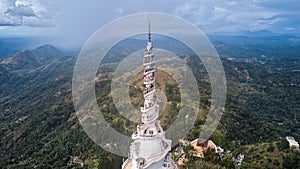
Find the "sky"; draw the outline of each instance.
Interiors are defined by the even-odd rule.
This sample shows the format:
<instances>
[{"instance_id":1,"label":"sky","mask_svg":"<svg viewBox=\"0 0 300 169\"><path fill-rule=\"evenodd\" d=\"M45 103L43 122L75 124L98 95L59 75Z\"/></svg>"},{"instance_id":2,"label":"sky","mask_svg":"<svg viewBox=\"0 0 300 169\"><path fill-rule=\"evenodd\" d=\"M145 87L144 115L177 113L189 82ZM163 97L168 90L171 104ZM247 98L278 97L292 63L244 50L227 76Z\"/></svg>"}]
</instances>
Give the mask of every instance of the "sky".
<instances>
[{"instance_id":1,"label":"sky","mask_svg":"<svg viewBox=\"0 0 300 169\"><path fill-rule=\"evenodd\" d=\"M44 37L52 40L59 44L68 46L81 45L96 31L101 27L119 17L139 12L160 12L172 14L183 18L195 25L206 34L236 34L249 31L252 32L266 30L280 34L300 34L300 0L183 0L126 0L128 1L120 0L0 0L0 37L7 36L33 36Z\"/></svg>"}]
</instances>

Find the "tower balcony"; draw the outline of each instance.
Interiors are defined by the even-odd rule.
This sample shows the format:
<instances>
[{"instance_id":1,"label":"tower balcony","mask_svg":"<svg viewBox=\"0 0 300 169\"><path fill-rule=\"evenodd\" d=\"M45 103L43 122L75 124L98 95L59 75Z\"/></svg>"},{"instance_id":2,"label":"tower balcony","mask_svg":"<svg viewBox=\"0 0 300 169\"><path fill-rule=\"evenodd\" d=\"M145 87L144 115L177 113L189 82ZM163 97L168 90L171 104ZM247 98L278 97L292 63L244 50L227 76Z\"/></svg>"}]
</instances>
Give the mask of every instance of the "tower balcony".
<instances>
[{"instance_id":1,"label":"tower balcony","mask_svg":"<svg viewBox=\"0 0 300 169\"><path fill-rule=\"evenodd\" d=\"M146 66L152 64L153 64L154 67L155 58L154 60L154 58L145 58L144 61L143 65Z\"/></svg>"},{"instance_id":2,"label":"tower balcony","mask_svg":"<svg viewBox=\"0 0 300 169\"><path fill-rule=\"evenodd\" d=\"M153 53L152 52L148 52L147 55L144 56L144 65L151 64L149 63L154 63L155 59Z\"/></svg>"},{"instance_id":3,"label":"tower balcony","mask_svg":"<svg viewBox=\"0 0 300 169\"><path fill-rule=\"evenodd\" d=\"M165 134L161 132L159 133L154 134L148 133L144 134L140 134L136 132L132 134L132 138L133 140L140 139L145 139L149 138L147 139L156 138L162 138L164 135Z\"/></svg>"},{"instance_id":4,"label":"tower balcony","mask_svg":"<svg viewBox=\"0 0 300 169\"><path fill-rule=\"evenodd\" d=\"M151 84L155 82L155 79L151 79L153 80L144 80L144 84L147 85Z\"/></svg>"},{"instance_id":5,"label":"tower balcony","mask_svg":"<svg viewBox=\"0 0 300 169\"><path fill-rule=\"evenodd\" d=\"M155 104L155 105L151 107L151 109L146 110L142 112L142 122L145 124L149 124L154 122L158 119L159 115L159 105Z\"/></svg>"},{"instance_id":6,"label":"tower balcony","mask_svg":"<svg viewBox=\"0 0 300 169\"><path fill-rule=\"evenodd\" d=\"M149 50L145 50L144 55L145 57L153 55L153 51L151 47Z\"/></svg>"},{"instance_id":7,"label":"tower balcony","mask_svg":"<svg viewBox=\"0 0 300 169\"><path fill-rule=\"evenodd\" d=\"M154 83L155 79L154 75L154 71L153 73L145 75L144 78L144 83L145 85L149 84Z\"/></svg>"},{"instance_id":8,"label":"tower balcony","mask_svg":"<svg viewBox=\"0 0 300 169\"><path fill-rule=\"evenodd\" d=\"M152 105L141 107L141 112L144 113L150 111L154 108L155 108L155 104L152 104Z\"/></svg>"},{"instance_id":9,"label":"tower balcony","mask_svg":"<svg viewBox=\"0 0 300 169\"><path fill-rule=\"evenodd\" d=\"M145 69L144 71L144 75L145 75L155 72L155 68L153 67L151 68Z\"/></svg>"},{"instance_id":10,"label":"tower balcony","mask_svg":"<svg viewBox=\"0 0 300 169\"><path fill-rule=\"evenodd\" d=\"M150 87L152 88L145 88L144 91L144 97L146 97L150 95L151 94L155 93L155 87Z\"/></svg>"},{"instance_id":11,"label":"tower balcony","mask_svg":"<svg viewBox=\"0 0 300 169\"><path fill-rule=\"evenodd\" d=\"M141 124L137 126L137 130L132 134L132 139L136 140L137 139L143 139L160 138L164 138L165 136L165 134L160 124L157 124L157 121L154 121L155 125L151 127L151 125L147 124Z\"/></svg>"}]
</instances>

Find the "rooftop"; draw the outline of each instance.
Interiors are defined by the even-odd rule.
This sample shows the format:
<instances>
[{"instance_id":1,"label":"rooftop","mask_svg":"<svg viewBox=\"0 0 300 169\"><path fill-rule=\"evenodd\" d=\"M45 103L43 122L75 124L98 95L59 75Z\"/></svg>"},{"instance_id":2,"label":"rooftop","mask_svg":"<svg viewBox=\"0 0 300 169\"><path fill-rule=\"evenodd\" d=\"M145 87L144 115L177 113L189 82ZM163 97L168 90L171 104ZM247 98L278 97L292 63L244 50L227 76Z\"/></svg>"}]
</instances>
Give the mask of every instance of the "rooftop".
<instances>
[{"instance_id":1,"label":"rooftop","mask_svg":"<svg viewBox=\"0 0 300 169\"><path fill-rule=\"evenodd\" d=\"M208 140L206 140L206 141L202 139L197 139L195 140L190 143L192 147L193 146L194 147L197 153L197 157L204 157L203 151L207 150L209 148L214 149L216 152L217 148L216 145L212 142L214 141Z\"/></svg>"},{"instance_id":2,"label":"rooftop","mask_svg":"<svg viewBox=\"0 0 300 169\"><path fill-rule=\"evenodd\" d=\"M289 136L287 136L286 139L289 143L290 148L291 147L294 147L299 148L299 144L293 137Z\"/></svg>"}]
</instances>

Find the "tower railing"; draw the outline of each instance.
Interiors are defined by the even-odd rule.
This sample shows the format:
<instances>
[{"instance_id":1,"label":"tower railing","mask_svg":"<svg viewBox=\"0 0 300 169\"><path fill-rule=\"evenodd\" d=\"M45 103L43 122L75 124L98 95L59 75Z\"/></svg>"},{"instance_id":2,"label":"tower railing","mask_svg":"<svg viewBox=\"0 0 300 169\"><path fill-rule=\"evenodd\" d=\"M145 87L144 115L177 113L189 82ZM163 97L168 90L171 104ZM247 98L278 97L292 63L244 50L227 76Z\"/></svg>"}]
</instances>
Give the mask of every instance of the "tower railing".
<instances>
[{"instance_id":1,"label":"tower railing","mask_svg":"<svg viewBox=\"0 0 300 169\"><path fill-rule=\"evenodd\" d=\"M144 97L148 96L149 94L154 92L155 90L154 84L153 86L149 88L145 88L144 91Z\"/></svg>"},{"instance_id":2,"label":"tower railing","mask_svg":"<svg viewBox=\"0 0 300 169\"><path fill-rule=\"evenodd\" d=\"M155 68L153 67L151 68L145 69L144 71L144 75L148 73L150 73L155 72Z\"/></svg>"},{"instance_id":3,"label":"tower railing","mask_svg":"<svg viewBox=\"0 0 300 169\"><path fill-rule=\"evenodd\" d=\"M155 62L155 61L154 57L145 57L144 60L144 65L147 65Z\"/></svg>"}]
</instances>

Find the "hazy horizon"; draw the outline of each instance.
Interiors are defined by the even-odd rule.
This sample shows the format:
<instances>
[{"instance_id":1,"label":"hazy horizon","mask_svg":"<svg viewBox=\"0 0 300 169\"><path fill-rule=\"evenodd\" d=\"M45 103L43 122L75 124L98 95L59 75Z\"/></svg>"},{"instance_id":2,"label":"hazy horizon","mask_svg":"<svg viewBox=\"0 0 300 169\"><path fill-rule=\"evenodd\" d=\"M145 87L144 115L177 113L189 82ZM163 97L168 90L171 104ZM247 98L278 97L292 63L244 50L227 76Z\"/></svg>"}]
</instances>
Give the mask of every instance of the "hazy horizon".
<instances>
[{"instance_id":1,"label":"hazy horizon","mask_svg":"<svg viewBox=\"0 0 300 169\"><path fill-rule=\"evenodd\" d=\"M254 32L265 31L271 32L275 34L287 34L299 36L300 34L299 12L300 2L296 0L278 1L280 0L260 0L248 1L228 0L224 1L216 0L212 0L199 1L195 0L187 1L172 0L160 1L156 0L151 2L135 0L130 2L120 1L92 1L86 2L81 0L77 1L61 1L55 0L51 1L25 0L0 0L0 37L40 37L52 44L66 48L72 48L82 46L92 34L105 25L112 21L121 17L139 12L159 12L168 13L185 19L195 25L207 35L235 35Z\"/></svg>"}]
</instances>

